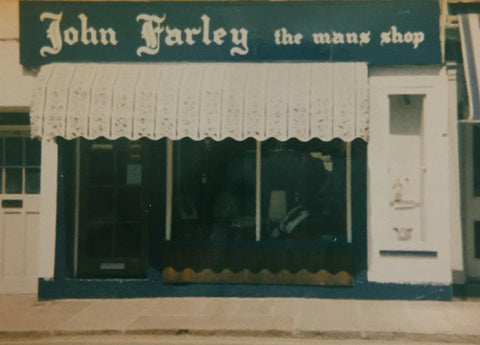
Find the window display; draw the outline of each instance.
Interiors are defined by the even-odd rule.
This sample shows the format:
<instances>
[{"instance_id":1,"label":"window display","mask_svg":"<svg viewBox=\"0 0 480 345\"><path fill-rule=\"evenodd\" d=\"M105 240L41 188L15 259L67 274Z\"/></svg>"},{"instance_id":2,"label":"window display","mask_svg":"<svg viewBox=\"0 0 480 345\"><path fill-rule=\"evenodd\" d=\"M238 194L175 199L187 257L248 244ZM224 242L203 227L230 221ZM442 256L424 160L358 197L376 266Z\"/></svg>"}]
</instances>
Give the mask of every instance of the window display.
<instances>
[{"instance_id":1,"label":"window display","mask_svg":"<svg viewBox=\"0 0 480 345\"><path fill-rule=\"evenodd\" d=\"M339 140L326 143L319 140L304 142L294 139L283 142L273 139L262 142L260 147L261 165L256 167L256 144L253 139L240 142L229 139L218 142L211 139L196 141L189 139L183 139L174 143L173 162L174 167L173 220L172 239L216 241L227 240L255 240L256 174L261 174L260 190L261 216L261 241L272 239L321 240L329 242L345 240L346 222L346 170L345 143Z\"/></svg>"},{"instance_id":2,"label":"window display","mask_svg":"<svg viewBox=\"0 0 480 345\"><path fill-rule=\"evenodd\" d=\"M242 141L185 138L165 144L148 140L134 142L121 139L114 141L105 140L83 141L80 229L79 274L84 277L102 277L137 276L148 267L162 270L162 281L167 282L227 282L305 284L351 284L353 267L351 245L347 235L348 227L348 160L347 143L337 139L325 143L317 139L303 142L294 138L284 142L274 139L259 142L252 138Z\"/></svg>"},{"instance_id":3,"label":"window display","mask_svg":"<svg viewBox=\"0 0 480 345\"><path fill-rule=\"evenodd\" d=\"M255 143L253 139L240 142L229 139L219 142L209 139L198 141L183 139L174 143L173 161L174 169L173 209L174 210L172 235L172 239L189 239L215 241L229 239L234 240L247 239L254 240L255 230Z\"/></svg>"},{"instance_id":4,"label":"window display","mask_svg":"<svg viewBox=\"0 0 480 345\"><path fill-rule=\"evenodd\" d=\"M283 142L271 139L262 144L262 238L267 238L307 240L321 240L329 242L344 241L346 237L346 166L345 143L339 140L327 143L316 140L304 142L294 139Z\"/></svg>"}]
</instances>

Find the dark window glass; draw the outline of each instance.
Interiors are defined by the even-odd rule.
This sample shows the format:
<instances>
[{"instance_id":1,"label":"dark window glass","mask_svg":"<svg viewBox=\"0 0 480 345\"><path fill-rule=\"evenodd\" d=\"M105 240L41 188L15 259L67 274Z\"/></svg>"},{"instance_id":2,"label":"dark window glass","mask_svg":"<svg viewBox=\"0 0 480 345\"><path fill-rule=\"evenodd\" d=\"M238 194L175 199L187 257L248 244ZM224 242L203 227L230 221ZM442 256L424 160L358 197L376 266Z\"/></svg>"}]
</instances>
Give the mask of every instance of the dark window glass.
<instances>
[{"instance_id":1,"label":"dark window glass","mask_svg":"<svg viewBox=\"0 0 480 345\"><path fill-rule=\"evenodd\" d=\"M4 164L4 139L2 138L0 138L0 166L3 166Z\"/></svg>"},{"instance_id":2,"label":"dark window glass","mask_svg":"<svg viewBox=\"0 0 480 345\"><path fill-rule=\"evenodd\" d=\"M89 183L93 185L100 185L105 184L110 185L114 184L114 152L111 150L105 149L107 150L92 150L89 155L90 162L89 167Z\"/></svg>"},{"instance_id":3,"label":"dark window glass","mask_svg":"<svg viewBox=\"0 0 480 345\"><path fill-rule=\"evenodd\" d=\"M136 257L140 255L141 247L141 223L121 223L116 225L116 233L115 240L116 238L115 248L116 256L125 258L132 257Z\"/></svg>"},{"instance_id":4,"label":"dark window glass","mask_svg":"<svg viewBox=\"0 0 480 345\"><path fill-rule=\"evenodd\" d=\"M476 221L474 225L474 252L475 258L480 259L480 222Z\"/></svg>"},{"instance_id":5,"label":"dark window glass","mask_svg":"<svg viewBox=\"0 0 480 345\"><path fill-rule=\"evenodd\" d=\"M22 186L23 182L22 173L23 168L6 168L5 171L6 175L5 182L6 193L11 194L18 194L22 193Z\"/></svg>"},{"instance_id":6,"label":"dark window glass","mask_svg":"<svg viewBox=\"0 0 480 345\"><path fill-rule=\"evenodd\" d=\"M140 219L142 210L141 192L140 188L122 188L117 190L117 219L120 221L132 221Z\"/></svg>"},{"instance_id":7,"label":"dark window glass","mask_svg":"<svg viewBox=\"0 0 480 345\"><path fill-rule=\"evenodd\" d=\"M262 224L262 239L280 239L342 241L346 240L346 168L345 145L341 140L336 140L326 143L319 140L313 140L305 143L295 139L283 142L273 139L262 142L262 177L261 190Z\"/></svg>"},{"instance_id":8,"label":"dark window glass","mask_svg":"<svg viewBox=\"0 0 480 345\"><path fill-rule=\"evenodd\" d=\"M40 166L41 162L41 143L39 140L35 139L26 139L25 142L25 165L30 166Z\"/></svg>"},{"instance_id":9,"label":"dark window glass","mask_svg":"<svg viewBox=\"0 0 480 345\"><path fill-rule=\"evenodd\" d=\"M174 144L174 187L173 200L174 212L172 228L172 236L176 238L206 240L210 241L254 239L255 233L255 148L256 144L254 140L239 142L232 139L227 139L219 142L209 139L198 141L183 139Z\"/></svg>"},{"instance_id":10,"label":"dark window glass","mask_svg":"<svg viewBox=\"0 0 480 345\"><path fill-rule=\"evenodd\" d=\"M25 176L26 180L25 185L25 192L28 194L36 194L40 193L40 168L26 168L25 171Z\"/></svg>"},{"instance_id":11,"label":"dark window glass","mask_svg":"<svg viewBox=\"0 0 480 345\"><path fill-rule=\"evenodd\" d=\"M113 188L109 188L89 187L89 196L90 200L88 202L88 216L89 220L96 221L110 221L114 219L114 192Z\"/></svg>"},{"instance_id":12,"label":"dark window glass","mask_svg":"<svg viewBox=\"0 0 480 345\"><path fill-rule=\"evenodd\" d=\"M474 126L473 129L473 156L474 178L474 194L476 197L480 196L480 126Z\"/></svg>"},{"instance_id":13,"label":"dark window glass","mask_svg":"<svg viewBox=\"0 0 480 345\"><path fill-rule=\"evenodd\" d=\"M5 138L5 149L6 153L5 166L23 166L23 146L24 138Z\"/></svg>"},{"instance_id":14,"label":"dark window glass","mask_svg":"<svg viewBox=\"0 0 480 345\"><path fill-rule=\"evenodd\" d=\"M113 244L112 240L113 232L113 227L111 224L101 223L90 223L88 227L87 238L87 252L90 257L97 258L107 258L112 256L113 250Z\"/></svg>"}]
</instances>

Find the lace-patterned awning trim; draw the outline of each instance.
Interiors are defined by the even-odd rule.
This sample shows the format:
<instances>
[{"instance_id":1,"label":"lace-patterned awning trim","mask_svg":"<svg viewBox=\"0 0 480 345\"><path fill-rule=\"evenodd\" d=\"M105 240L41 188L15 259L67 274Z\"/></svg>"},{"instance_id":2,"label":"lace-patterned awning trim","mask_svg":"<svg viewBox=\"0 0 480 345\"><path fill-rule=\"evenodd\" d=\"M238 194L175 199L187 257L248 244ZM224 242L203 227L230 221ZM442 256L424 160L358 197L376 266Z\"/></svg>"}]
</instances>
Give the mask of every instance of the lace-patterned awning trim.
<instances>
[{"instance_id":1,"label":"lace-patterned awning trim","mask_svg":"<svg viewBox=\"0 0 480 345\"><path fill-rule=\"evenodd\" d=\"M219 140L229 137L240 140L252 137L260 141L272 137L282 140L296 138L305 141L315 138L327 141L337 137L349 142L358 137L368 140L368 84L367 65L363 63L191 63L123 64L73 63L57 63L43 66L36 81L31 108L31 120L32 136L50 140L58 135L68 139L79 137L94 139L102 136L111 139L122 137L133 139L144 137L155 139L166 137L174 140L186 137L201 139L208 137Z\"/></svg>"}]
</instances>

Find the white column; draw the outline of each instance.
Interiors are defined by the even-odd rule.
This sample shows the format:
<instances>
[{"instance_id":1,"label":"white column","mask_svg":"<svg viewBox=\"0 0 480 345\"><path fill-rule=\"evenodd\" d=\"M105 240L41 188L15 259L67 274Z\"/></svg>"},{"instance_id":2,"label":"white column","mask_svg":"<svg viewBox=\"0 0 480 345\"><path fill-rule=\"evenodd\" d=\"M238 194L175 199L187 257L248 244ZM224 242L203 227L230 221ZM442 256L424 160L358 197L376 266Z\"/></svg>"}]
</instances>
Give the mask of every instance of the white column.
<instances>
[{"instance_id":1,"label":"white column","mask_svg":"<svg viewBox=\"0 0 480 345\"><path fill-rule=\"evenodd\" d=\"M255 236L257 243L261 238L261 141L256 140L256 145L256 220L255 225L256 223L256 229Z\"/></svg>"},{"instance_id":2,"label":"white column","mask_svg":"<svg viewBox=\"0 0 480 345\"><path fill-rule=\"evenodd\" d=\"M172 216L172 203L173 181L173 143L171 139L167 139L167 146L166 151L167 149L166 164L166 209L165 232L165 240L169 242L171 238Z\"/></svg>"},{"instance_id":3,"label":"white column","mask_svg":"<svg viewBox=\"0 0 480 345\"><path fill-rule=\"evenodd\" d=\"M351 194L352 184L351 176L352 168L351 143L351 142L347 142L346 145L346 214L347 236L347 242L352 243L352 198Z\"/></svg>"},{"instance_id":4,"label":"white column","mask_svg":"<svg viewBox=\"0 0 480 345\"><path fill-rule=\"evenodd\" d=\"M46 278L53 278L54 274L55 258L56 225L57 195L57 178L58 156L58 147L56 142L43 140L42 145L41 187L41 195L39 237L38 271L39 277Z\"/></svg>"},{"instance_id":5,"label":"white column","mask_svg":"<svg viewBox=\"0 0 480 345\"><path fill-rule=\"evenodd\" d=\"M449 102L448 111L448 121L450 168L449 180L450 224L449 223L450 233L451 259L453 283L465 283L465 277L462 244L462 233L460 207L460 193L458 145L458 121L457 110L458 106L457 87L457 64L447 65L448 91Z\"/></svg>"}]
</instances>

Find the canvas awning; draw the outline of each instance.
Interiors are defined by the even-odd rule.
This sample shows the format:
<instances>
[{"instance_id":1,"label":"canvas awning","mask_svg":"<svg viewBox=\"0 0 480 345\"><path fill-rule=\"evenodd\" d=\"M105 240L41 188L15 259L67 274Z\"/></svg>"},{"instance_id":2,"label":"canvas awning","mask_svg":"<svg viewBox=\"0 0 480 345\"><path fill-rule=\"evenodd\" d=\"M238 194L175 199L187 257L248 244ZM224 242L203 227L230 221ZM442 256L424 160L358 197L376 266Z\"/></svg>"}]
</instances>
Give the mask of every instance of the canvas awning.
<instances>
[{"instance_id":1,"label":"canvas awning","mask_svg":"<svg viewBox=\"0 0 480 345\"><path fill-rule=\"evenodd\" d=\"M469 112L468 119L463 119L470 122L476 122L480 121L480 91L479 87L480 79L480 14L464 14L459 16L459 27L460 31L463 61L465 77L467 88L469 103Z\"/></svg>"},{"instance_id":2,"label":"canvas awning","mask_svg":"<svg viewBox=\"0 0 480 345\"><path fill-rule=\"evenodd\" d=\"M368 84L367 65L363 63L154 63L150 64L86 63L55 63L42 67L34 88L31 112L32 136L49 140L58 136L66 138L84 137L91 139L103 136L112 139L123 137L134 139L144 137L155 139L166 137L173 139L188 137L195 139L211 138L219 140L229 137L240 140L251 137L261 140L272 137L282 140L296 138L305 141L315 137L327 141L337 137L349 142L358 137L368 140Z\"/></svg>"}]
</instances>

